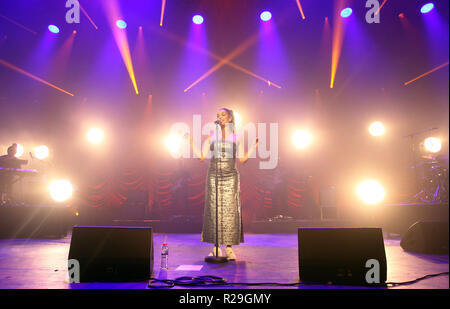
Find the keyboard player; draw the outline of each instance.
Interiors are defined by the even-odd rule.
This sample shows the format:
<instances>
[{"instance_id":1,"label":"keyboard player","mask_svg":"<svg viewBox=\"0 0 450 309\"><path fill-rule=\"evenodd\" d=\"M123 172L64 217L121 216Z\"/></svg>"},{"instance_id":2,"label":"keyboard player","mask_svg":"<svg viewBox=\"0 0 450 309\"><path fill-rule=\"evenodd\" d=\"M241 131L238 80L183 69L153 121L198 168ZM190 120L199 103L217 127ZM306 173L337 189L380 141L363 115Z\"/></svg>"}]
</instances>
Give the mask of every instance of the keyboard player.
<instances>
[{"instance_id":1,"label":"keyboard player","mask_svg":"<svg viewBox=\"0 0 450 309\"><path fill-rule=\"evenodd\" d=\"M16 158L15 156L17 152L17 144L15 143L8 147L6 155L0 156L0 167L7 168L20 168L22 165L27 163L27 161ZM12 187L14 179L14 175L0 174L0 204L4 204L10 200L11 200Z\"/></svg>"}]
</instances>

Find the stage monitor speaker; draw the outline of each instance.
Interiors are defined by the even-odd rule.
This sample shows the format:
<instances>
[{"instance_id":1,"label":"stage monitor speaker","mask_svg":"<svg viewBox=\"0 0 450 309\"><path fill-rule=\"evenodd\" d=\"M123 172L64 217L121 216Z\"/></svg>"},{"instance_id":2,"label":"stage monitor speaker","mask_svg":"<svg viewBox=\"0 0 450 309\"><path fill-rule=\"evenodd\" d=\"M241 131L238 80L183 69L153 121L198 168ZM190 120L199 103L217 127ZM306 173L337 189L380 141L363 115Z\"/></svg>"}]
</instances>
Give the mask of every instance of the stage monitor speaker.
<instances>
[{"instance_id":1,"label":"stage monitor speaker","mask_svg":"<svg viewBox=\"0 0 450 309\"><path fill-rule=\"evenodd\" d=\"M327 228L298 228L298 235L299 273L301 282L325 284L328 283L340 285L367 285L384 286L387 278L387 267L383 236L381 228L354 228L350 227L342 228Z\"/></svg>"},{"instance_id":2,"label":"stage monitor speaker","mask_svg":"<svg viewBox=\"0 0 450 309\"><path fill-rule=\"evenodd\" d=\"M74 226L73 228L69 254L69 260L74 259L78 261L79 274L78 272L79 282L138 282L150 279L153 269L153 236L151 227L112 227L90 226Z\"/></svg>"},{"instance_id":3,"label":"stage monitor speaker","mask_svg":"<svg viewBox=\"0 0 450 309\"><path fill-rule=\"evenodd\" d=\"M400 243L401 247L406 251L412 252L432 254L449 254L449 221L418 221L409 227L408 231L404 235Z\"/></svg>"}]
</instances>

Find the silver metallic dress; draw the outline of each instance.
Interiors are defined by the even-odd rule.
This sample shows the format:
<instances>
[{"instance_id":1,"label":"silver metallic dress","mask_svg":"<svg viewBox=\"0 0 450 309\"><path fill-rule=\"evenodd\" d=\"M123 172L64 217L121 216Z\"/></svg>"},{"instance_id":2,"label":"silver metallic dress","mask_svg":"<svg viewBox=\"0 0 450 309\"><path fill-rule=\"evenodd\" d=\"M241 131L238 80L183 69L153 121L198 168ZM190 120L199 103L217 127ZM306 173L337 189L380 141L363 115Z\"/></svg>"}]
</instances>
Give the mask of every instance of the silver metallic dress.
<instances>
[{"instance_id":1,"label":"silver metallic dress","mask_svg":"<svg viewBox=\"0 0 450 309\"><path fill-rule=\"evenodd\" d=\"M218 173L218 243L228 245L237 245L244 241L240 196L240 176L236 164L236 143L228 141L221 141L218 143L218 155L215 155L214 146L217 142L212 142L210 148L212 154L208 171L207 176L205 196L205 203L202 234L201 241L211 243L216 243L216 162Z\"/></svg>"}]
</instances>

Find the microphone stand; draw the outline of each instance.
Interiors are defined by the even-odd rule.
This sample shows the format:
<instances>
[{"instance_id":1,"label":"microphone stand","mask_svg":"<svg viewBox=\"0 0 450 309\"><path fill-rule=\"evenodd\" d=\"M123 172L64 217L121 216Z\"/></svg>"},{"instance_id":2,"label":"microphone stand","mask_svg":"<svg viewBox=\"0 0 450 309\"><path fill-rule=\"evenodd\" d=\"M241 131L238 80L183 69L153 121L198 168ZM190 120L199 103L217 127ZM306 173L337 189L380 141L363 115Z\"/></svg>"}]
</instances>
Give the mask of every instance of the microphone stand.
<instances>
[{"instance_id":1,"label":"microphone stand","mask_svg":"<svg viewBox=\"0 0 450 309\"><path fill-rule=\"evenodd\" d=\"M216 218L215 249L215 255L211 256L207 256L205 259L205 262L212 263L224 263L229 262L227 258L222 256L218 256L219 245L218 236L218 160L220 160L220 156L218 154L218 140L219 142L218 133L218 129L219 125L220 124L216 123L216 141L214 147L214 153L216 161L215 184L216 212L215 211Z\"/></svg>"}]
</instances>

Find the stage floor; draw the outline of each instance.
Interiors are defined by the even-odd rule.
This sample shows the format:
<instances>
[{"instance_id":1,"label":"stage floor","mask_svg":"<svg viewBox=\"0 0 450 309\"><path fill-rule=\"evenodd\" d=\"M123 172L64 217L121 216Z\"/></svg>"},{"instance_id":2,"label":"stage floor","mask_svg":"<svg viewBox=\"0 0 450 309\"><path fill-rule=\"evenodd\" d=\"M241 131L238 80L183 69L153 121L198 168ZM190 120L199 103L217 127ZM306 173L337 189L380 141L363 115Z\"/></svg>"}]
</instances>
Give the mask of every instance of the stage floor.
<instances>
[{"instance_id":1,"label":"stage floor","mask_svg":"<svg viewBox=\"0 0 450 309\"><path fill-rule=\"evenodd\" d=\"M198 276L211 275L225 278L229 282L268 282L293 283L298 281L298 267L297 234L245 234L245 243L234 247L238 260L222 264L208 264L203 261L213 247L209 244L200 242L200 234L155 234L154 239L155 248L154 277L161 279L173 279L183 276ZM96 288L147 289L147 282L131 283L88 283L68 284L67 261L70 244L71 234L61 239L0 239L0 289L42 289ZM449 255L436 255L416 254L404 252L400 245L400 239L391 238L385 239L385 246L388 271L387 276L388 282L398 282L412 280L430 274L449 271ZM415 284L400 286L394 288L417 289L449 289L449 279L448 275L423 280ZM166 235L169 246L169 271L160 271L160 246ZM313 288L317 289L346 288L351 287L328 285L303 285L294 287L283 287L281 288L301 289ZM201 270L175 270L182 265L202 265ZM276 286L256 287L226 287L227 289L262 288L280 288Z\"/></svg>"}]
</instances>

